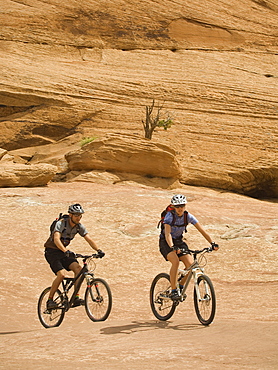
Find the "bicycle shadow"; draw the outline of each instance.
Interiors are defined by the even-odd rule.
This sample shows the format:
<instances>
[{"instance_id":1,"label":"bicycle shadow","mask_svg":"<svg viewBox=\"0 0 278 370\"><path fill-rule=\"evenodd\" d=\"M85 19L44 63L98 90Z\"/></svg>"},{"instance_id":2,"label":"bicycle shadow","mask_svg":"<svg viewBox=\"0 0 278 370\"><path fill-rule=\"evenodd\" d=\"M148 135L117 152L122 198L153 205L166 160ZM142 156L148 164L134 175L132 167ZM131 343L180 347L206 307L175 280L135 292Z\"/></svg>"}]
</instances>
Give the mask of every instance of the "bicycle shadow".
<instances>
[{"instance_id":1,"label":"bicycle shadow","mask_svg":"<svg viewBox=\"0 0 278 370\"><path fill-rule=\"evenodd\" d=\"M24 333L38 331L35 329L31 329L33 330L22 330L8 331L4 331L0 332L0 335L4 335L19 334Z\"/></svg>"},{"instance_id":2,"label":"bicycle shadow","mask_svg":"<svg viewBox=\"0 0 278 370\"><path fill-rule=\"evenodd\" d=\"M115 334L131 334L135 333L139 331L146 331L163 329L172 330L186 330L184 331L200 329L206 328L200 324L183 324L173 325L171 321L132 321L131 324L115 326L107 327L100 329L100 334L108 335Z\"/></svg>"}]
</instances>

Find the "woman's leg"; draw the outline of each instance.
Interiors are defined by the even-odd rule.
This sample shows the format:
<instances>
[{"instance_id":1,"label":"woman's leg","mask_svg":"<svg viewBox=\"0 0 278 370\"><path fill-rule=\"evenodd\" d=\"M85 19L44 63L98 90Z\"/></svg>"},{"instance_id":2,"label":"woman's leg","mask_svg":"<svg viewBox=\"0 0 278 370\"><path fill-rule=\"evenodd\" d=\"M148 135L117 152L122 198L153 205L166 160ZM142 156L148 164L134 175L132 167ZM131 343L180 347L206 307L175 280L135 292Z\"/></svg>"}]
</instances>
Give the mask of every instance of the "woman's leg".
<instances>
[{"instance_id":1,"label":"woman's leg","mask_svg":"<svg viewBox=\"0 0 278 370\"><path fill-rule=\"evenodd\" d=\"M177 255L176 251L173 251L167 254L167 260L171 262L172 265L170 269L170 279L171 287L172 289L176 289L177 281L177 273L179 265L179 259Z\"/></svg>"},{"instance_id":2,"label":"woman's leg","mask_svg":"<svg viewBox=\"0 0 278 370\"><path fill-rule=\"evenodd\" d=\"M187 268L194 262L193 257L189 254L185 254L187 255L184 255L180 257L179 256L180 261L182 261L185 267L186 268ZM185 281L186 281L187 275L185 275L185 276L180 282L181 285L184 285Z\"/></svg>"}]
</instances>

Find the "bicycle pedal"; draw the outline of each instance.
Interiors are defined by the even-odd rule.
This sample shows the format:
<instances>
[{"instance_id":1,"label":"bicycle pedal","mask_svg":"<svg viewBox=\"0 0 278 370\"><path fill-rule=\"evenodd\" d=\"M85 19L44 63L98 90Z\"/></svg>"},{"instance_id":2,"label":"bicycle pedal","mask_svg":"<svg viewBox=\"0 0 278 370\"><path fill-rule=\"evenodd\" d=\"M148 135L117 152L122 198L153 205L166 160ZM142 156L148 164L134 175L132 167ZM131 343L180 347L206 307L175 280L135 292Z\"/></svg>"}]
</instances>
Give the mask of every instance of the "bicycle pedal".
<instances>
[{"instance_id":1,"label":"bicycle pedal","mask_svg":"<svg viewBox=\"0 0 278 370\"><path fill-rule=\"evenodd\" d=\"M82 299L75 299L73 302L72 307L84 306L85 305L85 301Z\"/></svg>"},{"instance_id":2,"label":"bicycle pedal","mask_svg":"<svg viewBox=\"0 0 278 370\"><path fill-rule=\"evenodd\" d=\"M71 307L72 307L72 308L81 306L80 303L73 303Z\"/></svg>"}]
</instances>

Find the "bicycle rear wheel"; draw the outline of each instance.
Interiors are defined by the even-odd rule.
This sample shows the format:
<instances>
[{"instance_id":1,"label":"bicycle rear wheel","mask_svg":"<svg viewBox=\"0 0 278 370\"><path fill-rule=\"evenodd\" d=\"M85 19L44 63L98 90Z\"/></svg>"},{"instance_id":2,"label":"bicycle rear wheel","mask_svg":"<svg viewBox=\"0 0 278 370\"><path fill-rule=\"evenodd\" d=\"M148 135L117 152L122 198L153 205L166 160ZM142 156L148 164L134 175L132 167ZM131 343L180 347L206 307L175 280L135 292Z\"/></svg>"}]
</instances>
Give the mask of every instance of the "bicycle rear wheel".
<instances>
[{"instance_id":1,"label":"bicycle rear wheel","mask_svg":"<svg viewBox=\"0 0 278 370\"><path fill-rule=\"evenodd\" d=\"M170 278L168 274L164 273L159 273L154 279L151 286L150 291L150 303L152 311L157 319L165 321L172 317L174 313L176 308L176 304L172 301L170 297L171 291Z\"/></svg>"},{"instance_id":2,"label":"bicycle rear wheel","mask_svg":"<svg viewBox=\"0 0 278 370\"><path fill-rule=\"evenodd\" d=\"M86 288L85 297L85 306L86 312L89 318L93 321L103 321L107 319L111 311L112 305L112 296L110 288L106 281L100 278L98 278L93 280L91 286Z\"/></svg>"},{"instance_id":3,"label":"bicycle rear wheel","mask_svg":"<svg viewBox=\"0 0 278 370\"><path fill-rule=\"evenodd\" d=\"M199 320L203 325L207 325L211 324L215 316L216 304L216 300L214 288L212 283L209 277L205 275L202 275L198 277L197 283L197 287L194 287L194 303L196 314ZM198 289L200 296L200 300L198 297L196 289Z\"/></svg>"},{"instance_id":4,"label":"bicycle rear wheel","mask_svg":"<svg viewBox=\"0 0 278 370\"><path fill-rule=\"evenodd\" d=\"M64 318L65 312L63 308L62 307L62 295L60 291L61 290L57 290L53 298L54 301L58 304L58 308L54 309L48 310L46 304L49 295L50 287L47 287L41 294L38 301L38 307L37 305L38 315L39 319L42 325L46 328L56 327L60 325L62 322Z\"/></svg>"}]
</instances>

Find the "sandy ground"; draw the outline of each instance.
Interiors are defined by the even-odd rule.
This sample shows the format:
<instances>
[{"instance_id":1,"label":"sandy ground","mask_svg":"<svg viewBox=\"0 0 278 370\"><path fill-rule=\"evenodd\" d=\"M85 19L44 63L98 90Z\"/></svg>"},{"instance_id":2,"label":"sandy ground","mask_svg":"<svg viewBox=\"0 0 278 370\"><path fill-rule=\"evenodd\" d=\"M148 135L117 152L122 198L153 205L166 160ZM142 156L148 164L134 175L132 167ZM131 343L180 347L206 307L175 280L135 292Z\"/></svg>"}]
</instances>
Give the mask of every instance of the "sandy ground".
<instances>
[{"instance_id":1,"label":"sandy ground","mask_svg":"<svg viewBox=\"0 0 278 370\"><path fill-rule=\"evenodd\" d=\"M278 369L277 342L278 316L277 312L278 274L278 207L277 202L258 200L222 191L192 187L184 187L173 191L143 187L132 184L118 185L104 185L88 183L54 183L42 188L0 188L1 221L2 229L1 237L0 308L1 317L0 330L0 369L49 369L55 367L62 369L91 369L97 366L102 369L175 369L179 368L220 369ZM105 322L95 323L89 320L83 307L74 308L67 313L61 327L50 329L42 328L36 313L38 297L43 289L51 284L53 276L43 256L43 244L48 235L49 223L61 212L66 212L69 203L80 202L86 211L82 221L99 247L106 252L105 258L97 261L96 275L105 279L111 287L113 296L113 306L111 314ZM149 288L155 275L163 271L168 272L169 266L159 253L157 245L158 231L156 227L161 210L167 205L172 194L182 192L188 196L188 211L195 215L220 246L220 250L209 255L205 270L214 283L217 299L216 317L212 325L205 327L199 323L194 311L192 284L189 288L187 300L179 305L173 317L168 322L159 322L152 314L149 303ZM208 244L192 225L186 237L189 247L200 248ZM90 248L82 238L77 236L70 247L76 252L89 252Z\"/></svg>"}]
</instances>

